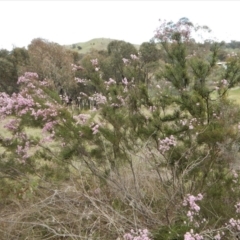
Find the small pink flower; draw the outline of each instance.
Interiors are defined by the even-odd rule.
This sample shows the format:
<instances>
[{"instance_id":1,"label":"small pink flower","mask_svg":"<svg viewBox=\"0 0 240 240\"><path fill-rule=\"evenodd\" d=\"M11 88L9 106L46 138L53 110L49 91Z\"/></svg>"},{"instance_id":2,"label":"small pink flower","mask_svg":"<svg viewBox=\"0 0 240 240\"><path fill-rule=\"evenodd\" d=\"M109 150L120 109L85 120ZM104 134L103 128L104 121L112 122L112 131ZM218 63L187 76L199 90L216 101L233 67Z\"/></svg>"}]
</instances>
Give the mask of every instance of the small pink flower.
<instances>
[{"instance_id":1,"label":"small pink flower","mask_svg":"<svg viewBox=\"0 0 240 240\"><path fill-rule=\"evenodd\" d=\"M124 63L125 64L129 63L129 60L125 58L122 59Z\"/></svg>"},{"instance_id":2,"label":"small pink flower","mask_svg":"<svg viewBox=\"0 0 240 240\"><path fill-rule=\"evenodd\" d=\"M93 66L97 66L98 64L98 59L94 59L90 60Z\"/></svg>"}]
</instances>

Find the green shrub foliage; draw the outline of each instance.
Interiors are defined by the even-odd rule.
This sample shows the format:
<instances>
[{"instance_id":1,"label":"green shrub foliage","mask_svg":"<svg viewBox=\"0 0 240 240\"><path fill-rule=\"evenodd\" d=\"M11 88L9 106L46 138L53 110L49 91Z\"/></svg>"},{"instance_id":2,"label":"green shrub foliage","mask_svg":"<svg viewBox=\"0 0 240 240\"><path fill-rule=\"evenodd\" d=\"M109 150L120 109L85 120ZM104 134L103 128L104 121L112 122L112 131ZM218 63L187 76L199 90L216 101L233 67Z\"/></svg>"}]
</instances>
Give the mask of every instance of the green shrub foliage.
<instances>
[{"instance_id":1,"label":"green shrub foliage","mask_svg":"<svg viewBox=\"0 0 240 240\"><path fill-rule=\"evenodd\" d=\"M56 77L51 81L55 68L45 75L51 76L43 80L37 73L27 72L18 78L19 92L9 95L4 92L0 93L0 111L4 132L0 134L1 154L0 168L2 201L13 195L7 188L17 183L16 190L34 185L34 189L48 183L62 183L74 178L76 182L83 181L83 190L89 193L96 183L94 179L98 179L99 188L104 194L101 199L88 197L89 204L100 211L107 211L118 219L115 224L119 230L113 229L113 225L109 224L109 234L100 229L94 239L103 236L108 239L118 236L131 229L148 228L152 233L151 237L158 240L165 239L204 239L200 236L207 236L211 239L220 234L223 239L228 239L238 225L229 224L229 220L235 217L235 205L238 201L239 191L236 165L239 157L239 106L229 100L229 90L239 84L240 63L237 56L230 56L227 61L227 69L220 68L217 64L220 46L217 42L212 44L210 50L203 51L204 43L200 48L191 35L194 31L209 30L205 27L194 26L187 18L182 18L177 23L163 22L157 30L153 42L141 45L142 56L131 44L120 41L110 43L106 54L95 53L86 55L82 60L82 72L75 71L71 73L74 83L70 88L81 89L77 95L81 104L64 102L60 98L56 89ZM30 44L31 56L36 60L34 45L40 45L42 50L50 45L39 40ZM76 227L71 230L75 237L83 231ZM62 64L55 58L54 67L58 68ZM82 102L87 102L90 108L83 107ZM41 68L41 76L48 70ZM109 209L101 209L106 205ZM164 60L159 59L164 54ZM151 57L146 52L150 51Z\"/></svg>"}]
</instances>

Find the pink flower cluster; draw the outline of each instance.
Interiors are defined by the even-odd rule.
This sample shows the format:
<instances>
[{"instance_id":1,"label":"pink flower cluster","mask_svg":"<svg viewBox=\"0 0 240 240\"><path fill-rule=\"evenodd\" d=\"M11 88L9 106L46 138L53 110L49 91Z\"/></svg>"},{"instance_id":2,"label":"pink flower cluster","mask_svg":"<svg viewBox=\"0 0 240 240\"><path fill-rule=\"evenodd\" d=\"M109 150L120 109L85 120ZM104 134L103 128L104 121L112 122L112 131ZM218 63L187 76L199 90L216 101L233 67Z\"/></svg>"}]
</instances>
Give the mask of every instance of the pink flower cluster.
<instances>
[{"instance_id":1,"label":"pink flower cluster","mask_svg":"<svg viewBox=\"0 0 240 240\"><path fill-rule=\"evenodd\" d=\"M237 174L236 170L233 169L232 172L232 174L234 178L238 178L238 172Z\"/></svg>"},{"instance_id":2,"label":"pink flower cluster","mask_svg":"<svg viewBox=\"0 0 240 240\"><path fill-rule=\"evenodd\" d=\"M77 64L71 64L72 68L72 71L83 70L85 69L81 66L75 65Z\"/></svg>"},{"instance_id":3,"label":"pink flower cluster","mask_svg":"<svg viewBox=\"0 0 240 240\"><path fill-rule=\"evenodd\" d=\"M123 58L122 59L124 64L127 65L129 63L129 59Z\"/></svg>"},{"instance_id":4,"label":"pink flower cluster","mask_svg":"<svg viewBox=\"0 0 240 240\"><path fill-rule=\"evenodd\" d=\"M122 82L124 86L124 91L122 92L128 92L128 87L127 87L129 83L128 82L127 78L126 77L122 79Z\"/></svg>"},{"instance_id":5,"label":"pink flower cluster","mask_svg":"<svg viewBox=\"0 0 240 240\"><path fill-rule=\"evenodd\" d=\"M78 83L83 83L85 86L87 82L90 81L90 80L78 78L76 76L75 81Z\"/></svg>"},{"instance_id":6,"label":"pink flower cluster","mask_svg":"<svg viewBox=\"0 0 240 240\"><path fill-rule=\"evenodd\" d=\"M112 103L111 106L116 107L120 107L125 105L126 104L124 99L123 96L119 96L118 94L117 99L119 102L117 103ZM111 100L113 99L108 99Z\"/></svg>"},{"instance_id":7,"label":"pink flower cluster","mask_svg":"<svg viewBox=\"0 0 240 240\"><path fill-rule=\"evenodd\" d=\"M189 129L193 129L194 127L194 125L192 124L197 123L197 119L195 118L194 118L190 120L189 125Z\"/></svg>"},{"instance_id":8,"label":"pink flower cluster","mask_svg":"<svg viewBox=\"0 0 240 240\"><path fill-rule=\"evenodd\" d=\"M42 86L49 86L50 85L48 81L46 79L44 80L39 82L39 85ZM39 90L41 90L40 88Z\"/></svg>"},{"instance_id":9,"label":"pink flower cluster","mask_svg":"<svg viewBox=\"0 0 240 240\"><path fill-rule=\"evenodd\" d=\"M135 54L131 54L130 56L132 60L138 60L139 59Z\"/></svg>"},{"instance_id":10,"label":"pink flower cluster","mask_svg":"<svg viewBox=\"0 0 240 240\"><path fill-rule=\"evenodd\" d=\"M32 79L38 79L38 74L33 72L25 72L25 73L24 75L19 77L17 83L18 84L26 82L29 82L31 78Z\"/></svg>"},{"instance_id":11,"label":"pink flower cluster","mask_svg":"<svg viewBox=\"0 0 240 240\"><path fill-rule=\"evenodd\" d=\"M58 122L56 121L50 121L46 123L45 124L42 130L44 132L52 132L54 127Z\"/></svg>"},{"instance_id":12,"label":"pink flower cluster","mask_svg":"<svg viewBox=\"0 0 240 240\"><path fill-rule=\"evenodd\" d=\"M116 84L116 81L114 79L110 78L109 77L109 81L107 81L103 82L107 85L106 88L108 90L110 85Z\"/></svg>"},{"instance_id":13,"label":"pink flower cluster","mask_svg":"<svg viewBox=\"0 0 240 240\"><path fill-rule=\"evenodd\" d=\"M0 116L10 115L11 114L15 111L16 114L20 116L21 116L29 111L35 105L34 101L31 96L26 94L26 96L21 95L21 93L18 94L14 93L13 93L11 97L8 94L4 93L0 93L0 107L1 105L0 112Z\"/></svg>"},{"instance_id":14,"label":"pink flower cluster","mask_svg":"<svg viewBox=\"0 0 240 240\"><path fill-rule=\"evenodd\" d=\"M49 107L49 108L34 110L36 109L32 109L31 115L35 117L35 120L41 118L44 120L51 119L57 116L58 114L56 109L54 108Z\"/></svg>"},{"instance_id":15,"label":"pink flower cluster","mask_svg":"<svg viewBox=\"0 0 240 240\"><path fill-rule=\"evenodd\" d=\"M30 82L27 84L27 88L31 89L35 89L37 87L31 82Z\"/></svg>"},{"instance_id":16,"label":"pink flower cluster","mask_svg":"<svg viewBox=\"0 0 240 240\"><path fill-rule=\"evenodd\" d=\"M184 240L203 240L204 239L203 236L202 236L198 234L194 234L193 230L191 228L190 232L187 232L184 236Z\"/></svg>"},{"instance_id":17,"label":"pink flower cluster","mask_svg":"<svg viewBox=\"0 0 240 240\"><path fill-rule=\"evenodd\" d=\"M78 122L76 123L82 125L85 124L90 117L90 115L88 114L80 114L77 116L72 117Z\"/></svg>"},{"instance_id":18,"label":"pink flower cluster","mask_svg":"<svg viewBox=\"0 0 240 240\"><path fill-rule=\"evenodd\" d=\"M199 213L200 209L200 208L196 203L196 201L199 201L203 199L203 195L200 193L196 196L195 196L188 194L187 195L184 199L183 202L183 206L188 206L190 210L188 211L187 215L191 223L193 220L193 216Z\"/></svg>"},{"instance_id":19,"label":"pink flower cluster","mask_svg":"<svg viewBox=\"0 0 240 240\"><path fill-rule=\"evenodd\" d=\"M93 66L97 66L98 64L98 59L94 59L90 60Z\"/></svg>"},{"instance_id":20,"label":"pink flower cluster","mask_svg":"<svg viewBox=\"0 0 240 240\"><path fill-rule=\"evenodd\" d=\"M133 229L129 232L131 233L126 233L124 236L124 240L151 240L149 236L149 231L146 229L139 229L135 231Z\"/></svg>"},{"instance_id":21,"label":"pink flower cluster","mask_svg":"<svg viewBox=\"0 0 240 240\"><path fill-rule=\"evenodd\" d=\"M121 106L124 106L125 105L125 101L123 97L124 96L117 96L117 98L120 102Z\"/></svg>"},{"instance_id":22,"label":"pink flower cluster","mask_svg":"<svg viewBox=\"0 0 240 240\"><path fill-rule=\"evenodd\" d=\"M152 112L156 111L157 107L155 106L151 106L150 105L149 110Z\"/></svg>"},{"instance_id":23,"label":"pink flower cluster","mask_svg":"<svg viewBox=\"0 0 240 240\"><path fill-rule=\"evenodd\" d=\"M94 124L91 125L91 129L92 129L94 135L98 133L99 132L98 127L99 129L99 124L92 123Z\"/></svg>"},{"instance_id":24,"label":"pink flower cluster","mask_svg":"<svg viewBox=\"0 0 240 240\"><path fill-rule=\"evenodd\" d=\"M19 126L20 120L18 119L12 119L8 121L9 122L5 124L4 127L5 128L9 129L8 130L13 132L17 130L18 128L18 124Z\"/></svg>"},{"instance_id":25,"label":"pink flower cluster","mask_svg":"<svg viewBox=\"0 0 240 240\"><path fill-rule=\"evenodd\" d=\"M80 95L87 97L88 95L83 92L80 92Z\"/></svg>"},{"instance_id":26,"label":"pink flower cluster","mask_svg":"<svg viewBox=\"0 0 240 240\"><path fill-rule=\"evenodd\" d=\"M29 117L36 120L40 119L42 120L43 130L42 128L43 133L48 132L52 134L47 134L47 138L39 140L43 142L47 139L51 140L55 136L54 127L57 123L56 118L58 115L58 105L56 105L56 101L52 102L52 99L47 100L38 102L35 100L41 98L47 99L47 96L39 86L44 86L49 85L47 81L40 82L35 80L39 76L35 73L26 72L23 76L19 78L19 83L24 83L25 85L19 93L13 93L11 96L5 93L0 93L0 117L5 117L9 115L14 115L14 119L10 119L4 127L13 133L13 139L16 139L18 142L15 152L17 155L20 162L24 163L29 156L29 151L31 143L24 132L18 132L19 124L21 121L23 115L27 114L31 114ZM42 104L39 103L42 102Z\"/></svg>"},{"instance_id":27,"label":"pink flower cluster","mask_svg":"<svg viewBox=\"0 0 240 240\"><path fill-rule=\"evenodd\" d=\"M221 237L219 232L218 231L217 235L214 236L214 240L221 240ZM223 235L225 234L223 233L222 233Z\"/></svg>"},{"instance_id":28,"label":"pink flower cluster","mask_svg":"<svg viewBox=\"0 0 240 240\"><path fill-rule=\"evenodd\" d=\"M12 114L16 114L17 116L21 116L27 113L28 112L35 112L34 108L36 107L40 107L40 104L36 103L35 102L33 98L36 98L34 97L45 99L46 97L43 90L42 89L37 87L39 82L40 87L41 86L47 86L49 82L45 81L36 81L35 80L39 76L35 73L30 72L26 72L23 76L19 77L18 83L26 83L25 87L18 93L13 93L11 96L5 93L0 93L0 116L4 117L4 116ZM34 82L35 81L36 85L35 86Z\"/></svg>"},{"instance_id":29,"label":"pink flower cluster","mask_svg":"<svg viewBox=\"0 0 240 240\"><path fill-rule=\"evenodd\" d=\"M95 67L95 71L99 71L100 69L98 66L98 59L93 59L91 60L90 60L93 66Z\"/></svg>"},{"instance_id":30,"label":"pink flower cluster","mask_svg":"<svg viewBox=\"0 0 240 240\"><path fill-rule=\"evenodd\" d=\"M238 181L238 172L237 174L236 170L232 170L232 174L234 178L233 181L235 183L239 182Z\"/></svg>"},{"instance_id":31,"label":"pink flower cluster","mask_svg":"<svg viewBox=\"0 0 240 240\"><path fill-rule=\"evenodd\" d=\"M234 228L238 231L240 231L240 220L239 219L235 220L236 219L232 218L229 220L229 224L226 225L231 228Z\"/></svg>"},{"instance_id":32,"label":"pink flower cluster","mask_svg":"<svg viewBox=\"0 0 240 240\"><path fill-rule=\"evenodd\" d=\"M159 145L158 150L163 154L171 148L171 147L176 146L177 143L176 140L172 134L170 137L166 137L165 139L159 139Z\"/></svg>"},{"instance_id":33,"label":"pink flower cluster","mask_svg":"<svg viewBox=\"0 0 240 240\"><path fill-rule=\"evenodd\" d=\"M128 85L128 81L126 77L122 79L122 83L126 86Z\"/></svg>"},{"instance_id":34,"label":"pink flower cluster","mask_svg":"<svg viewBox=\"0 0 240 240\"><path fill-rule=\"evenodd\" d=\"M240 202L235 205L236 211L236 213L240 213Z\"/></svg>"},{"instance_id":35,"label":"pink flower cluster","mask_svg":"<svg viewBox=\"0 0 240 240\"><path fill-rule=\"evenodd\" d=\"M198 123L197 122L197 119L195 118L191 119L190 119L189 124L188 121L189 120L184 119L180 119L180 122L182 126L186 126L188 124L188 126L190 130L193 129L194 129L194 124Z\"/></svg>"},{"instance_id":36,"label":"pink flower cluster","mask_svg":"<svg viewBox=\"0 0 240 240\"><path fill-rule=\"evenodd\" d=\"M24 145L22 146L23 145L18 145L17 148L16 152L18 156L18 160L22 163L25 163L26 159L29 157L28 152L30 145L29 141L26 141Z\"/></svg>"},{"instance_id":37,"label":"pink flower cluster","mask_svg":"<svg viewBox=\"0 0 240 240\"><path fill-rule=\"evenodd\" d=\"M93 96L88 98L91 100L97 101L96 102L97 105L101 104L105 104L107 101L106 97L100 93L96 93L92 95Z\"/></svg>"},{"instance_id":38,"label":"pink flower cluster","mask_svg":"<svg viewBox=\"0 0 240 240\"><path fill-rule=\"evenodd\" d=\"M221 82L223 86L227 86L228 85L228 81L226 79L222 79Z\"/></svg>"},{"instance_id":39,"label":"pink flower cluster","mask_svg":"<svg viewBox=\"0 0 240 240\"><path fill-rule=\"evenodd\" d=\"M26 78L37 79L38 79L38 74L34 72L25 72L24 75Z\"/></svg>"}]
</instances>

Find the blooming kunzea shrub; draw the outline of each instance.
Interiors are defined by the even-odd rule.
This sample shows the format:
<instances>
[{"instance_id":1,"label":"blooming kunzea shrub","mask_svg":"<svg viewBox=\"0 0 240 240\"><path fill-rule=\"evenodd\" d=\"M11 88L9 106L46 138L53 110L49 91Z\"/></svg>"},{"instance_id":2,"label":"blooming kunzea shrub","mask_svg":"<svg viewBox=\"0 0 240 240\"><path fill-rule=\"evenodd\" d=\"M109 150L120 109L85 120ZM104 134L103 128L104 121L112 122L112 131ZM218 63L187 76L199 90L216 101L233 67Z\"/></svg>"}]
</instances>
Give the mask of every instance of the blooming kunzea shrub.
<instances>
[{"instance_id":1,"label":"blooming kunzea shrub","mask_svg":"<svg viewBox=\"0 0 240 240\"><path fill-rule=\"evenodd\" d=\"M26 72L23 76L19 77L18 84L21 84L21 89L19 93L14 93L11 95L4 93L0 93L0 117L3 119L7 117L13 117L3 126L7 129L12 133L11 140L11 144L9 141L9 147L14 147L16 148L15 152L20 163L24 163L29 157L29 152L32 146L37 145L37 142L31 141L25 133L24 130L21 126L31 126L31 124L38 124L33 126L42 127L42 139L39 139L38 143L43 143L46 139L46 133L51 135L47 136L47 137L52 139L55 133L54 128L58 123L58 116L59 118L58 110L61 106L57 104L55 100L50 98L44 89L49 88L49 83L45 80L39 82L37 73Z\"/></svg>"},{"instance_id":2,"label":"blooming kunzea shrub","mask_svg":"<svg viewBox=\"0 0 240 240\"><path fill-rule=\"evenodd\" d=\"M55 89L46 81L40 81L35 73L26 73L17 80L22 89L19 93L11 95L0 93L0 115L10 119L4 128L10 131L10 139L0 139L10 150L16 159L22 163L32 163L33 158L29 154L32 146L42 147L43 141L53 141L60 146L52 155L61 163L55 168L60 168L65 163L80 161L101 180L101 184L109 190L106 198L116 198L118 203L116 209L111 202L111 206L102 211L100 201L91 208L97 206L97 211L104 212L113 209L115 216L109 211L109 222L117 218L126 219L126 213L129 221L122 220L108 226L120 226L121 222L128 229L145 225L149 231L165 225L169 231L164 231L165 239L177 239L182 237L186 240L201 240L209 233L212 239L219 240L220 236L215 229L211 234L205 230L207 223L214 228L220 214L213 203L210 211L201 202L204 217L202 221L198 202L203 198L202 193L196 196L189 194L183 199L183 205L187 208L186 215L182 211L182 196L187 188L193 192L204 192L204 196L208 197L215 201L215 188L226 190L237 185L238 176L226 187L224 178L221 174L228 170L219 150L219 142L228 144L230 150L234 142L240 142L237 138L231 138L230 131L222 137L216 133L225 131L225 125L233 124L235 131L240 121L240 117L231 110L226 111L226 123L224 118L219 118L222 106L229 107L219 91L227 91L233 82L230 74L221 76L217 81L219 90L218 97L212 101L211 94L214 90L213 86L205 83L213 77L208 74L214 71L214 63L209 54L201 60L198 50L186 49L191 41L191 32L195 27L186 19L181 19L178 23L164 22L157 31L156 37L163 46L167 64L161 65L161 72L156 77L138 55L127 53L129 59L120 57L114 71L108 71L111 65L100 64L97 58L89 60L83 74L75 78L74 85L81 85L79 98L90 105L96 106L97 112L86 114L79 109L69 108L61 105ZM150 240L150 235L147 229L125 233L124 240ZM41 136L32 138L23 132L26 125L42 129ZM238 219L232 218L224 228L238 230L240 224ZM135 208L134 215L129 214L128 202L132 199L138 201L130 208ZM225 197L217 193L223 201L233 202L232 196ZM48 160L49 155L44 150L37 156ZM182 224L181 218L188 219L187 224ZM71 65L74 71L81 70L75 65ZM235 206L238 214L240 208L238 202ZM126 177L120 174L127 174L126 182L122 180ZM100 195L105 196L103 187ZM91 203L98 200L96 195L96 199L91 199ZM178 236L169 237L177 232Z\"/></svg>"}]
</instances>

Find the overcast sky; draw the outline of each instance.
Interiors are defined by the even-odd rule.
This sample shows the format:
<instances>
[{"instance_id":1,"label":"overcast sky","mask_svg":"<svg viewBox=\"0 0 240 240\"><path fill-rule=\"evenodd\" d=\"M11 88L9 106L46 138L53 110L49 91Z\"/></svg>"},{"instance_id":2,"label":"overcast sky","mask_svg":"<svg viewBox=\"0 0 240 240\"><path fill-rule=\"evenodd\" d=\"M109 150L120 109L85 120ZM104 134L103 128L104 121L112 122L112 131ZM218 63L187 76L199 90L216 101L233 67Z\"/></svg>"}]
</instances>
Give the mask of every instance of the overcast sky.
<instances>
[{"instance_id":1,"label":"overcast sky","mask_svg":"<svg viewBox=\"0 0 240 240\"><path fill-rule=\"evenodd\" d=\"M240 22L240 1L176 1L152 1L148 0L142 1L117 1L113 0L109 1L94 1L90 0L86 1L20 1L9 1L0 1L0 48L5 48L10 50L14 47L26 47L35 38L41 38L64 45L87 41L96 38L109 38L123 40L136 44L140 44L145 41L149 41L153 36L156 29L159 25L159 19L163 19L176 21L182 17L187 17L194 23L209 26L213 31L214 36L219 40L240 40L240 30L239 26Z\"/></svg>"}]
</instances>

